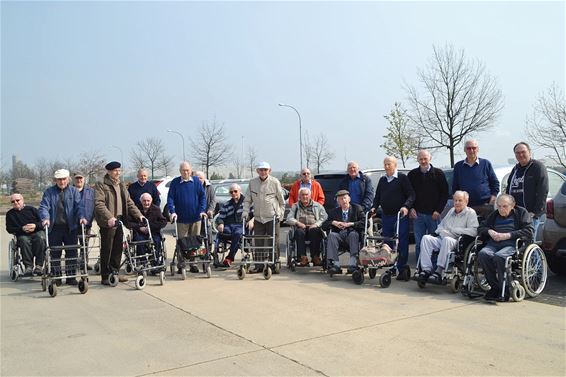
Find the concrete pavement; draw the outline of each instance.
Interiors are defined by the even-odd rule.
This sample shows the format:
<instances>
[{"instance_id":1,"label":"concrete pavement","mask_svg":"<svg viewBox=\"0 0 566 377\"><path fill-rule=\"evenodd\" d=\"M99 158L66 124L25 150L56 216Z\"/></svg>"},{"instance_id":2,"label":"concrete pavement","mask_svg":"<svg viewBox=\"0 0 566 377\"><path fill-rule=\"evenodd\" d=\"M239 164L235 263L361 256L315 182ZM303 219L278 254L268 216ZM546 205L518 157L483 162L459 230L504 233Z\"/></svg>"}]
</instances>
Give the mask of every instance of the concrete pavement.
<instances>
[{"instance_id":1,"label":"concrete pavement","mask_svg":"<svg viewBox=\"0 0 566 377\"><path fill-rule=\"evenodd\" d=\"M235 270L213 271L212 279L206 279L203 274L190 274L186 281L168 275L164 286L159 286L157 278L150 278L144 291L135 290L133 281L111 288L99 285L99 276L92 276L90 290L82 296L75 287L63 286L55 299L41 291L39 279L10 282L6 268L6 246L9 240L2 216L0 223L2 234L0 242L3 255L0 266L1 375L124 375L129 376L154 375L325 375L329 376L360 375L566 375L565 327L565 308L527 300L520 303L486 304L480 300L472 301L450 293L446 287L429 287L421 291L414 282L393 282L388 289L378 288L377 281L368 279L362 286L354 285L349 276L328 277L316 271L302 270L292 273L286 270L266 281L257 273L238 281ZM173 239L169 238L168 250L173 250Z\"/></svg>"}]
</instances>

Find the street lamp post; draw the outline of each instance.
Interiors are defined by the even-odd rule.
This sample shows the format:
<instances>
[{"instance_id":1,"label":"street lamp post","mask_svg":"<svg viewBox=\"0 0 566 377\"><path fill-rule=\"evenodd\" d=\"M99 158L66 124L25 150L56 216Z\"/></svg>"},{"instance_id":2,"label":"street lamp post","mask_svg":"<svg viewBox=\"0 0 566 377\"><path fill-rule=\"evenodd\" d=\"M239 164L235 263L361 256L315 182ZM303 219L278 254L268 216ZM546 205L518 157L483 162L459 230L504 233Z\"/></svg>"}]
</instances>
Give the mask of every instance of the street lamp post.
<instances>
[{"instance_id":1,"label":"street lamp post","mask_svg":"<svg viewBox=\"0 0 566 377\"><path fill-rule=\"evenodd\" d=\"M279 103L278 105L281 107L287 107L293 109L296 113L298 117L299 122L299 126L300 146L300 166L299 173L303 168L303 157L302 146L303 148L302 141L302 122L300 114L296 108L290 105L286 104Z\"/></svg>"},{"instance_id":2,"label":"street lamp post","mask_svg":"<svg viewBox=\"0 0 566 377\"><path fill-rule=\"evenodd\" d=\"M124 167L125 163L122 149L119 146L113 145L110 147L118 149L120 151L121 159L122 168L124 171Z\"/></svg>"},{"instance_id":3,"label":"street lamp post","mask_svg":"<svg viewBox=\"0 0 566 377\"><path fill-rule=\"evenodd\" d=\"M184 136L179 132L174 130L168 129L167 132L174 133L180 136L182 140L183 150L183 161L186 161L185 152L185 145Z\"/></svg>"}]
</instances>

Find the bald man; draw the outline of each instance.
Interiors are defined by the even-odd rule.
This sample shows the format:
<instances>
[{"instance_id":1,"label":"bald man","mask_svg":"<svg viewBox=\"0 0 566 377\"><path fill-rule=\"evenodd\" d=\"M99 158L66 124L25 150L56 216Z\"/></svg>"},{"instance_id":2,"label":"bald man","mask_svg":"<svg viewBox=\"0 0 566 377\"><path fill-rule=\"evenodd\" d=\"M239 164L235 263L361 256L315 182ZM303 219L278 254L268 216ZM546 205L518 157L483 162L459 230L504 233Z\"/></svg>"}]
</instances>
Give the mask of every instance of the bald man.
<instances>
[{"instance_id":1,"label":"bald man","mask_svg":"<svg viewBox=\"0 0 566 377\"><path fill-rule=\"evenodd\" d=\"M407 273L408 250L409 240L409 220L407 215L415 200L415 193L407 175L397 171L397 159L391 155L384 158L384 169L386 174L380 178L377 186L372 208L371 209L372 213L376 213L376 211L380 206L382 210L382 235L385 237L393 237L396 229L397 217L399 211L401 214L399 229L399 243L398 247L399 255L396 266L398 271L397 280L409 281L411 273Z\"/></svg>"}]
</instances>

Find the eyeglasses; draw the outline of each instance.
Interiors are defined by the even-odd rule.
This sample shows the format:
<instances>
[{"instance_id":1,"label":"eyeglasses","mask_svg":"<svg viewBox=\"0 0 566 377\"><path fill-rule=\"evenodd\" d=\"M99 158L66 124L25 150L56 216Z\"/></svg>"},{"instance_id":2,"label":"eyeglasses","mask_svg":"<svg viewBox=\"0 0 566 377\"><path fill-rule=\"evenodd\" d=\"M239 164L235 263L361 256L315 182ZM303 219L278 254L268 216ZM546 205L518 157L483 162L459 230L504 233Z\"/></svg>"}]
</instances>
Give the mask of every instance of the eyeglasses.
<instances>
[{"instance_id":1,"label":"eyeglasses","mask_svg":"<svg viewBox=\"0 0 566 377\"><path fill-rule=\"evenodd\" d=\"M312 174L310 173L301 173L303 176L310 175Z\"/></svg>"},{"instance_id":2,"label":"eyeglasses","mask_svg":"<svg viewBox=\"0 0 566 377\"><path fill-rule=\"evenodd\" d=\"M16 200L12 200L11 203L13 204L21 201L21 199L14 199Z\"/></svg>"},{"instance_id":3,"label":"eyeglasses","mask_svg":"<svg viewBox=\"0 0 566 377\"><path fill-rule=\"evenodd\" d=\"M234 193L238 193L238 190L233 190L229 191L230 194Z\"/></svg>"}]
</instances>

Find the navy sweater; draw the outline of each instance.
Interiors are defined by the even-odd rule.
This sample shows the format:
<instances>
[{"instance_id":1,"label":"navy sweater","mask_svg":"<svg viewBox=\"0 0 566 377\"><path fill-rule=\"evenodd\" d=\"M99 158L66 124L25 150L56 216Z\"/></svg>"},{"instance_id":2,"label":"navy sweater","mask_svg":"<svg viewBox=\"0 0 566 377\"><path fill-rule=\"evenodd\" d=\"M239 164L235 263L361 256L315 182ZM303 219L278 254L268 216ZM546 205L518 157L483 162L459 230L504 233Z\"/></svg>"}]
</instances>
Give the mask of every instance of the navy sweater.
<instances>
[{"instance_id":1,"label":"navy sweater","mask_svg":"<svg viewBox=\"0 0 566 377\"><path fill-rule=\"evenodd\" d=\"M147 181L143 186L137 181L129 185L128 190L131 198L138 207L141 203L140 198L142 194L147 193L151 195L152 199L152 203L159 207L161 202L160 199L160 195L158 190L155 184L151 181Z\"/></svg>"},{"instance_id":2,"label":"navy sweater","mask_svg":"<svg viewBox=\"0 0 566 377\"><path fill-rule=\"evenodd\" d=\"M499 192L500 185L496 175L491 164L488 160L478 158L478 162L472 166L465 164L463 160L456 163L454 167L452 193L458 190L466 191L469 195L469 206L475 206L488 203L491 195L496 196Z\"/></svg>"},{"instance_id":3,"label":"navy sweater","mask_svg":"<svg viewBox=\"0 0 566 377\"><path fill-rule=\"evenodd\" d=\"M439 213L442 213L448 199L448 184L442 169L434 168L431 164L431 168L426 173L422 173L419 166L408 173L409 180L416 194L416 198L413 207L417 212L431 215L435 211Z\"/></svg>"},{"instance_id":4,"label":"navy sweater","mask_svg":"<svg viewBox=\"0 0 566 377\"><path fill-rule=\"evenodd\" d=\"M381 177L378 183L373 203L373 208L377 209L380 205L384 215L396 215L400 208L404 206L408 209L412 208L415 198L415 193L407 176L402 173L398 173L398 178L388 183L385 175Z\"/></svg>"}]
</instances>

